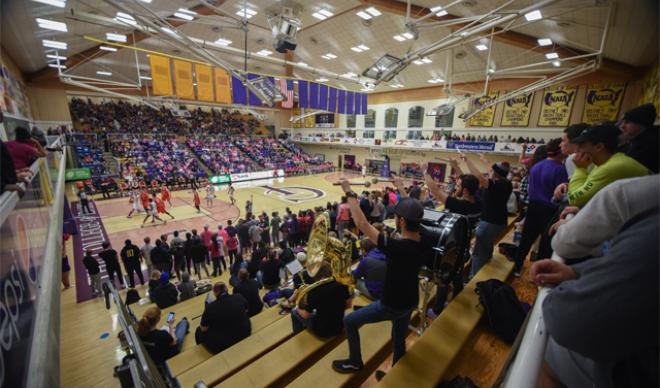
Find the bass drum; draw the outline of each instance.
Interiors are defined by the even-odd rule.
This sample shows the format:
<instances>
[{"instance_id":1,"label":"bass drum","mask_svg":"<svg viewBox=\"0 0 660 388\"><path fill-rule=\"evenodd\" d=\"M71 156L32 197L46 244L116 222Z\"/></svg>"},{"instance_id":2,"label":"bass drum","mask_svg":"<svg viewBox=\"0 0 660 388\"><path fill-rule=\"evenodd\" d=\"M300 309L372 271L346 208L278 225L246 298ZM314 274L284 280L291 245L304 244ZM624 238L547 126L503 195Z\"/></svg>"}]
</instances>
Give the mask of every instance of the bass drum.
<instances>
[{"instance_id":1,"label":"bass drum","mask_svg":"<svg viewBox=\"0 0 660 388\"><path fill-rule=\"evenodd\" d=\"M431 251L427 260L424 271L432 275L438 276L445 285L452 281L462 269L469 256L469 247L471 236L471 231L467 217L456 213L433 211L426 209L421 225L422 240Z\"/></svg>"}]
</instances>

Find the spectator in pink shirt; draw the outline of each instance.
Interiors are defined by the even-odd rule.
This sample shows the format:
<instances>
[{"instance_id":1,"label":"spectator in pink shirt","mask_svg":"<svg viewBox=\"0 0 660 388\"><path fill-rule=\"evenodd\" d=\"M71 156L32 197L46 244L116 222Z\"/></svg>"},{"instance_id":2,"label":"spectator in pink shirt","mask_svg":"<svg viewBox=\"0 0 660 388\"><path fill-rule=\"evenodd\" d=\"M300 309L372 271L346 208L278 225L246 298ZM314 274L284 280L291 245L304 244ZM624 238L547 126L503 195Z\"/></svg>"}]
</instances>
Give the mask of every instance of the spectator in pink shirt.
<instances>
[{"instance_id":1,"label":"spectator in pink shirt","mask_svg":"<svg viewBox=\"0 0 660 388\"><path fill-rule=\"evenodd\" d=\"M17 127L15 131L15 140L6 142L5 145L11 157L14 164L14 167L17 171L30 166L38 157L45 157L47 154L46 150L43 148L39 142L33 139L29 131L23 127Z\"/></svg>"}]
</instances>

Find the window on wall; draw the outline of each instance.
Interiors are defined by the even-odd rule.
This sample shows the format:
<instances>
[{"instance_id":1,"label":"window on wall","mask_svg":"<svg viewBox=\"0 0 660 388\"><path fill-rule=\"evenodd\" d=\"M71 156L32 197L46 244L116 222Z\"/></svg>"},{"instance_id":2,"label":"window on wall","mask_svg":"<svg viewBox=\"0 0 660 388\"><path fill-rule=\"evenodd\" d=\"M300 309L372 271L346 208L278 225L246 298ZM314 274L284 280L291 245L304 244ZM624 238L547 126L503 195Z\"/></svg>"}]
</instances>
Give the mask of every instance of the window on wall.
<instances>
[{"instance_id":1,"label":"window on wall","mask_svg":"<svg viewBox=\"0 0 660 388\"><path fill-rule=\"evenodd\" d=\"M369 109L366 114L365 117L365 128L375 128L376 113L374 109Z\"/></svg>"},{"instance_id":2,"label":"window on wall","mask_svg":"<svg viewBox=\"0 0 660 388\"><path fill-rule=\"evenodd\" d=\"M407 137L405 138L412 140L417 140L421 138L422 136L422 131L416 130L418 131L408 131L407 133Z\"/></svg>"},{"instance_id":3,"label":"window on wall","mask_svg":"<svg viewBox=\"0 0 660 388\"><path fill-rule=\"evenodd\" d=\"M397 126L398 114L398 109L394 108L388 108L385 112L385 127L388 128L396 128Z\"/></svg>"},{"instance_id":4,"label":"window on wall","mask_svg":"<svg viewBox=\"0 0 660 388\"><path fill-rule=\"evenodd\" d=\"M384 131L383 139L384 141L397 139L396 138L396 131L394 130L388 130Z\"/></svg>"},{"instance_id":5,"label":"window on wall","mask_svg":"<svg viewBox=\"0 0 660 388\"><path fill-rule=\"evenodd\" d=\"M451 107L451 109L447 111L446 107L441 106L435 109L439 113L446 113L444 114L437 114L435 117L435 128L451 128L453 124L453 120L455 111L455 107Z\"/></svg>"},{"instance_id":6,"label":"window on wall","mask_svg":"<svg viewBox=\"0 0 660 388\"><path fill-rule=\"evenodd\" d=\"M354 114L350 115L347 115L346 120L346 127L349 128L356 128L356 115Z\"/></svg>"},{"instance_id":7,"label":"window on wall","mask_svg":"<svg viewBox=\"0 0 660 388\"><path fill-rule=\"evenodd\" d=\"M409 109L408 118L408 128L421 128L423 125L424 112L424 108L420 106L416 106Z\"/></svg>"},{"instance_id":8,"label":"window on wall","mask_svg":"<svg viewBox=\"0 0 660 388\"><path fill-rule=\"evenodd\" d=\"M368 138L372 139L375 138L375 131L373 130L367 130L363 131L363 138Z\"/></svg>"}]
</instances>

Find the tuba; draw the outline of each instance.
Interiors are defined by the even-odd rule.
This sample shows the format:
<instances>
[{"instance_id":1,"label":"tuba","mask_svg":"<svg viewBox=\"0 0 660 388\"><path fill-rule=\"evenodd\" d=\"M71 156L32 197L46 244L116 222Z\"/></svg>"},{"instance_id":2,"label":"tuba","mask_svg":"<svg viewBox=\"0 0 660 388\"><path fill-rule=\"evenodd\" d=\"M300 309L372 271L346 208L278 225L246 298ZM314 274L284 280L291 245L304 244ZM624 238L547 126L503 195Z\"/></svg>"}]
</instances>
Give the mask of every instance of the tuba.
<instances>
[{"instance_id":1,"label":"tuba","mask_svg":"<svg viewBox=\"0 0 660 388\"><path fill-rule=\"evenodd\" d=\"M328 212L323 212L316 217L311 231L307 247L307 251L306 270L312 278L317 274L324 262L329 262L332 273L331 277L315 282L310 285L306 284L301 285L298 291L298 307L307 305L307 296L310 290L334 280L349 287L349 292L352 294L355 281L351 273L351 256L352 248L349 241L343 242L336 238L329 236L330 219Z\"/></svg>"}]
</instances>

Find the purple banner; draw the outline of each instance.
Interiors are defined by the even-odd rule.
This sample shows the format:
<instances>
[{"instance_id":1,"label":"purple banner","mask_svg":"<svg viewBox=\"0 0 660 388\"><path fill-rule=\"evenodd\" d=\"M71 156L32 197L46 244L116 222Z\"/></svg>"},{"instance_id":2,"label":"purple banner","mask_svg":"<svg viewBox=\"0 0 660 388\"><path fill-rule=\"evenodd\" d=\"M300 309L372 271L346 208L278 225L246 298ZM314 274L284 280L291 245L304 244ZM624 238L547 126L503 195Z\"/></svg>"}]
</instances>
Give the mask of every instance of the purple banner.
<instances>
[{"instance_id":1,"label":"purple banner","mask_svg":"<svg viewBox=\"0 0 660 388\"><path fill-rule=\"evenodd\" d=\"M232 95L234 104L238 104L247 105L247 97L245 87L241 80L232 75Z\"/></svg>"},{"instance_id":2,"label":"purple banner","mask_svg":"<svg viewBox=\"0 0 660 388\"><path fill-rule=\"evenodd\" d=\"M310 82L309 87L309 92L310 108L317 109L319 108L319 87L318 83Z\"/></svg>"},{"instance_id":3,"label":"purple banner","mask_svg":"<svg viewBox=\"0 0 660 388\"><path fill-rule=\"evenodd\" d=\"M343 114L347 113L346 112L346 91L342 90L338 90L338 113Z\"/></svg>"},{"instance_id":4,"label":"purple banner","mask_svg":"<svg viewBox=\"0 0 660 388\"><path fill-rule=\"evenodd\" d=\"M308 87L308 81L300 80L298 82L299 108L309 108Z\"/></svg>"},{"instance_id":5,"label":"purple banner","mask_svg":"<svg viewBox=\"0 0 660 388\"><path fill-rule=\"evenodd\" d=\"M253 93L252 92L248 90L249 96L249 104L252 106L261 106L262 104L261 100ZM247 80L251 80L261 77L258 75L249 73L247 78L249 79Z\"/></svg>"},{"instance_id":6,"label":"purple banner","mask_svg":"<svg viewBox=\"0 0 660 388\"><path fill-rule=\"evenodd\" d=\"M336 112L337 110L337 89L330 86L329 91L329 95L328 110L331 112Z\"/></svg>"},{"instance_id":7,"label":"purple banner","mask_svg":"<svg viewBox=\"0 0 660 388\"><path fill-rule=\"evenodd\" d=\"M354 92L348 91L346 94L346 101L347 99L346 106L346 114L354 114Z\"/></svg>"},{"instance_id":8,"label":"purple banner","mask_svg":"<svg viewBox=\"0 0 660 388\"><path fill-rule=\"evenodd\" d=\"M362 101L361 114L366 115L368 110L368 94L366 93L365 92L362 96Z\"/></svg>"},{"instance_id":9,"label":"purple banner","mask_svg":"<svg viewBox=\"0 0 660 388\"><path fill-rule=\"evenodd\" d=\"M363 94L361 93L355 93L354 109L354 113L357 115L358 115L362 114L361 109L361 105L362 107L361 101Z\"/></svg>"},{"instance_id":10,"label":"purple banner","mask_svg":"<svg viewBox=\"0 0 660 388\"><path fill-rule=\"evenodd\" d=\"M328 110L328 86L326 85L320 85L319 96L319 109L324 110Z\"/></svg>"}]
</instances>

